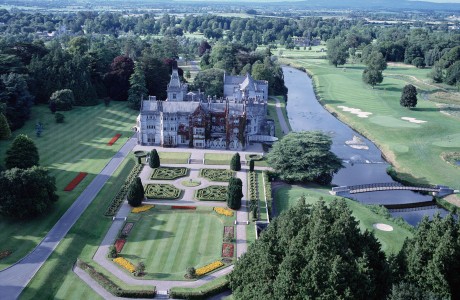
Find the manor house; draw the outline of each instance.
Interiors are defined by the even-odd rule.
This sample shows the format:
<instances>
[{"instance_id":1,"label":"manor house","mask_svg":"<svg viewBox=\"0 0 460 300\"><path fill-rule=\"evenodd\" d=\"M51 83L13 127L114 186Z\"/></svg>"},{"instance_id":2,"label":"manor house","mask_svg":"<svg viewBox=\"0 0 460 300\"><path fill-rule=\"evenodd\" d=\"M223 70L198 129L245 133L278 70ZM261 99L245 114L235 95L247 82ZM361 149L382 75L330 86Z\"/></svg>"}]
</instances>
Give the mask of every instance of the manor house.
<instances>
[{"instance_id":1,"label":"manor house","mask_svg":"<svg viewBox=\"0 0 460 300\"><path fill-rule=\"evenodd\" d=\"M245 76L232 76L224 75L224 97L219 99L210 96L206 98L202 92L188 91L188 86L180 81L177 69L173 69L172 76L167 88L167 99L163 101L158 100L152 95L146 100L142 99L140 113L137 120L138 142L143 145L154 145L166 147L187 146L197 148L203 148L243 150L251 141L274 141L274 121L266 119L267 111L268 81L254 80L249 73Z\"/></svg>"}]
</instances>

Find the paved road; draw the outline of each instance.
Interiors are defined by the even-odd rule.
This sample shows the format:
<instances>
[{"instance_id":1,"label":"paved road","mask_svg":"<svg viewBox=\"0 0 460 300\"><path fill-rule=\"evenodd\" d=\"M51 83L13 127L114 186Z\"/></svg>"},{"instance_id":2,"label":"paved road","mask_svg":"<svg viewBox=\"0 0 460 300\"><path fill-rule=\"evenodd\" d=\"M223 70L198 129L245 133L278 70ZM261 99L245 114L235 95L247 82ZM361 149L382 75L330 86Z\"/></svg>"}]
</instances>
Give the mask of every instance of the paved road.
<instances>
[{"instance_id":1,"label":"paved road","mask_svg":"<svg viewBox=\"0 0 460 300\"><path fill-rule=\"evenodd\" d=\"M22 291L44 263L67 233L89 205L94 199L109 178L118 167L129 152L133 149L137 142L137 139L131 138L126 143L115 155L104 168L87 187L64 214L36 248L19 262L0 272L0 299L17 299Z\"/></svg>"},{"instance_id":2,"label":"paved road","mask_svg":"<svg viewBox=\"0 0 460 300\"><path fill-rule=\"evenodd\" d=\"M279 100L278 98L274 98L276 99L276 108L277 114L282 131L285 134L289 133L290 131L289 127L287 123L286 119L285 119L281 109L281 105Z\"/></svg>"}]
</instances>

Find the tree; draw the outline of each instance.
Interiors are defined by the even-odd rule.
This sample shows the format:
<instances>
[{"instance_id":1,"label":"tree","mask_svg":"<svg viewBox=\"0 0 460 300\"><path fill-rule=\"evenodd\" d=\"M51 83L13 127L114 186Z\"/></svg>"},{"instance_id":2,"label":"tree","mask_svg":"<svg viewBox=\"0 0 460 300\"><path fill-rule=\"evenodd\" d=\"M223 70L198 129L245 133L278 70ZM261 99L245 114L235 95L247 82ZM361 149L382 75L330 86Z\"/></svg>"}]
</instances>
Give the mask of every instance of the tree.
<instances>
[{"instance_id":1,"label":"tree","mask_svg":"<svg viewBox=\"0 0 460 300\"><path fill-rule=\"evenodd\" d=\"M363 82L372 86L372 88L383 81L383 78L382 71L373 69L365 68L364 72L363 70L362 78Z\"/></svg>"},{"instance_id":2,"label":"tree","mask_svg":"<svg viewBox=\"0 0 460 300\"><path fill-rule=\"evenodd\" d=\"M129 85L129 81L130 77L134 70L134 63L132 59L126 56L116 56L110 66L110 71L104 75L104 81L107 87L109 97L114 100L122 101L127 100L128 96Z\"/></svg>"},{"instance_id":3,"label":"tree","mask_svg":"<svg viewBox=\"0 0 460 300\"><path fill-rule=\"evenodd\" d=\"M403 282L409 282L417 288L421 290L426 294L434 294L437 299L459 299L460 295L460 275L458 271L460 268L460 242L459 235L460 225L451 214L441 219L439 214L434 216L431 221L425 216L419 224L418 228L413 237L405 242L401 251L401 255L405 269L405 273L403 277Z\"/></svg>"},{"instance_id":4,"label":"tree","mask_svg":"<svg viewBox=\"0 0 460 300\"><path fill-rule=\"evenodd\" d=\"M19 74L11 73L0 76L0 105L5 103L4 113L9 123L11 131L13 131L23 126L26 120L28 120L30 116L32 106L35 98L29 93L28 84L25 75Z\"/></svg>"},{"instance_id":5,"label":"tree","mask_svg":"<svg viewBox=\"0 0 460 300\"><path fill-rule=\"evenodd\" d=\"M131 108L136 110L140 110L141 101L142 97L148 93L148 91L146 87L146 83L145 79L144 72L140 64L141 63L136 62L134 69L134 73L130 76L130 88L128 92L129 96L128 97L128 102Z\"/></svg>"},{"instance_id":6,"label":"tree","mask_svg":"<svg viewBox=\"0 0 460 300\"><path fill-rule=\"evenodd\" d=\"M10 138L11 136L11 131L7 120L3 113L0 112L0 140L6 140Z\"/></svg>"},{"instance_id":7,"label":"tree","mask_svg":"<svg viewBox=\"0 0 460 300\"><path fill-rule=\"evenodd\" d=\"M55 179L49 175L47 170L41 167L35 166L25 169L13 168L5 171L0 174L0 189L3 193L0 193L0 213L11 218L24 219L29 219L35 217L44 213L52 204L58 200L56 193Z\"/></svg>"},{"instance_id":8,"label":"tree","mask_svg":"<svg viewBox=\"0 0 460 300\"><path fill-rule=\"evenodd\" d=\"M254 169L255 161L252 159L250 159L249 162L249 170L250 172L254 171Z\"/></svg>"},{"instance_id":9,"label":"tree","mask_svg":"<svg viewBox=\"0 0 460 300\"><path fill-rule=\"evenodd\" d=\"M14 140L6 152L5 163L5 167L8 169L16 168L25 169L35 166L39 166L39 155L38 150L33 141L26 135L20 133Z\"/></svg>"},{"instance_id":10,"label":"tree","mask_svg":"<svg viewBox=\"0 0 460 300\"><path fill-rule=\"evenodd\" d=\"M204 55L207 51L210 52L211 48L211 46L206 40L202 40L199 46L198 50L198 54L200 57Z\"/></svg>"},{"instance_id":11,"label":"tree","mask_svg":"<svg viewBox=\"0 0 460 300\"><path fill-rule=\"evenodd\" d=\"M407 84L403 89L400 101L400 105L404 107L412 108L416 106L417 104L417 92L416 87L410 84Z\"/></svg>"},{"instance_id":12,"label":"tree","mask_svg":"<svg viewBox=\"0 0 460 300\"><path fill-rule=\"evenodd\" d=\"M149 156L149 166L152 168L159 168L160 166L160 159L158 153L156 149L152 149Z\"/></svg>"},{"instance_id":13,"label":"tree","mask_svg":"<svg viewBox=\"0 0 460 300\"><path fill-rule=\"evenodd\" d=\"M322 133L317 131L303 131L299 132L291 132L285 136L279 141L274 144L272 150L268 153L267 158L268 164L273 167L279 175L281 179L291 182L296 182L315 181L327 175L331 175L339 170L342 166L341 160L333 153L329 150L332 144L331 138Z\"/></svg>"},{"instance_id":14,"label":"tree","mask_svg":"<svg viewBox=\"0 0 460 300\"><path fill-rule=\"evenodd\" d=\"M459 60L446 69L446 74L445 79L445 83L449 85L454 85L459 83L460 81L460 60Z\"/></svg>"},{"instance_id":15,"label":"tree","mask_svg":"<svg viewBox=\"0 0 460 300\"><path fill-rule=\"evenodd\" d=\"M206 96L212 96L223 97L223 82L224 70L220 69L211 68L211 69L204 70L198 73L194 80L193 89L200 90L204 92Z\"/></svg>"},{"instance_id":16,"label":"tree","mask_svg":"<svg viewBox=\"0 0 460 300\"><path fill-rule=\"evenodd\" d=\"M232 209L237 210L241 207L241 200L243 196L242 187L242 183L241 179L237 178L230 178L228 187L227 198L227 206Z\"/></svg>"},{"instance_id":17,"label":"tree","mask_svg":"<svg viewBox=\"0 0 460 300\"><path fill-rule=\"evenodd\" d=\"M373 50L367 58L365 62L369 69L377 70L382 71L386 69L387 68L387 64L381 52L376 50Z\"/></svg>"},{"instance_id":18,"label":"tree","mask_svg":"<svg viewBox=\"0 0 460 300\"><path fill-rule=\"evenodd\" d=\"M232 158L230 164L230 169L234 171L240 171L241 169L241 165L240 156L238 152L232 156Z\"/></svg>"},{"instance_id":19,"label":"tree","mask_svg":"<svg viewBox=\"0 0 460 300\"><path fill-rule=\"evenodd\" d=\"M338 38L332 38L327 41L327 57L330 63L337 67L338 65L342 65L346 63L346 59L348 58L348 49L345 42L342 39Z\"/></svg>"},{"instance_id":20,"label":"tree","mask_svg":"<svg viewBox=\"0 0 460 300\"><path fill-rule=\"evenodd\" d=\"M141 205L145 197L144 190L141 179L137 176L134 181L131 183L127 194L127 198L128 202L132 207L136 207Z\"/></svg>"},{"instance_id":21,"label":"tree","mask_svg":"<svg viewBox=\"0 0 460 300\"><path fill-rule=\"evenodd\" d=\"M388 264L376 238L368 231L361 232L359 225L345 201L335 200L328 206L321 200L313 205L306 205L301 202L273 220L268 228L262 233L260 237L236 263L233 271L229 276L229 284L236 299L257 299L262 295L267 299L385 299L390 287Z\"/></svg>"},{"instance_id":22,"label":"tree","mask_svg":"<svg viewBox=\"0 0 460 300\"><path fill-rule=\"evenodd\" d=\"M62 89L64 90L59 90L54 92L51 96L49 102L50 108L53 103L56 107L56 111L66 111L71 110L74 103L74 95L72 90L68 89Z\"/></svg>"}]
</instances>

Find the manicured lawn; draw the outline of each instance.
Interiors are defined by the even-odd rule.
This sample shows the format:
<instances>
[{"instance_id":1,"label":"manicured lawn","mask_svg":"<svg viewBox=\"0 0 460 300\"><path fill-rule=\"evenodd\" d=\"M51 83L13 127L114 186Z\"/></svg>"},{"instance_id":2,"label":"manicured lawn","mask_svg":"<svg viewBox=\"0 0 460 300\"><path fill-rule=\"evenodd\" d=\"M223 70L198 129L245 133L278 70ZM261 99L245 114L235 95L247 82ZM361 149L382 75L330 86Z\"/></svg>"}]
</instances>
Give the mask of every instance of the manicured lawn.
<instances>
[{"instance_id":1,"label":"manicured lawn","mask_svg":"<svg viewBox=\"0 0 460 300\"><path fill-rule=\"evenodd\" d=\"M231 157L232 159L233 154L221 153L205 153L204 157L205 159L205 164L210 165L229 165L230 163Z\"/></svg>"},{"instance_id":2,"label":"manicured lawn","mask_svg":"<svg viewBox=\"0 0 460 300\"><path fill-rule=\"evenodd\" d=\"M460 152L460 121L459 117L447 116L440 112L436 102L448 97L450 103L460 104L460 99L457 94L453 94L454 88L443 85L434 86L427 76L431 69L418 69L402 65L396 66L389 66L384 72L384 82L373 89L363 83L361 78L364 66L348 64L342 67L336 68L328 64L326 60L307 56L305 52L293 52L283 51L286 58L281 61L306 68L313 76L314 82L321 99L328 109L338 114L339 118L375 142L394 166L403 179L422 184L443 184L456 188L460 188L460 168L446 162L441 159L442 152ZM418 106L412 110L401 107L399 103L402 89L408 83L414 84L418 90ZM345 106L373 113L369 118L359 118L351 113L342 111L338 106ZM402 120L401 117L410 117L427 122L422 124L417 124ZM445 97L440 97L440 90L446 88Z\"/></svg>"},{"instance_id":3,"label":"manicured lawn","mask_svg":"<svg viewBox=\"0 0 460 300\"><path fill-rule=\"evenodd\" d=\"M185 280L184 276L187 267L193 266L198 268L214 261L221 259L221 252L224 222L230 225L235 218L218 215L212 212L212 208L200 207L195 210L173 210L168 206L156 206L155 208L143 213L129 216L128 221L136 222L121 253L122 256L127 258L136 265L139 261L145 262L147 274L143 277L168 280Z\"/></svg>"},{"instance_id":4,"label":"manicured lawn","mask_svg":"<svg viewBox=\"0 0 460 300\"><path fill-rule=\"evenodd\" d=\"M388 254L398 252L401 248L406 237L411 237L412 233L407 229L400 226L394 222L374 213L366 207L354 201L348 199L344 199L352 211L356 219L360 221L360 226L361 230L366 230L373 231L376 237L382 245L382 249ZM312 204L318 201L320 197L323 197L324 201L329 202L336 198L328 194L327 190L321 191L307 188L297 187L281 187L275 193L275 204L277 213L280 213L290 207L294 206L302 195L305 195L306 199L306 203ZM394 230L390 232L386 232L374 229L372 225L376 223L384 223L393 226Z\"/></svg>"},{"instance_id":5,"label":"manicured lawn","mask_svg":"<svg viewBox=\"0 0 460 300\"><path fill-rule=\"evenodd\" d=\"M108 108L102 105L87 107L76 107L72 111L64 112L66 122L62 124L55 123L54 117L46 106L34 106L32 110L32 116L23 128L14 132L15 136L21 133L26 134L35 141L40 155L40 165L48 168L50 172L56 179L57 191L60 199L48 213L34 220L21 222L0 218L0 238L2 242L0 251L9 249L14 252L8 257L0 261L0 270L17 261L33 249L86 187L103 168L110 159L133 134L130 129L135 122L137 112L126 107L126 103L112 102ZM64 188L82 171L87 172L87 176L71 192L63 192ZM5 153L13 139L6 141L0 141L0 160L3 164ZM35 137L35 121L39 121L45 126L41 137ZM107 142L117 133L122 133L121 138L112 146L107 146Z\"/></svg>"},{"instance_id":6,"label":"manicured lawn","mask_svg":"<svg viewBox=\"0 0 460 300\"><path fill-rule=\"evenodd\" d=\"M263 180L263 176L261 171L256 171L257 175L258 186L259 198L259 209L260 215L259 220L262 221L268 221L268 216L267 218L268 212L266 206L265 194L264 189Z\"/></svg>"},{"instance_id":7,"label":"manicured lawn","mask_svg":"<svg viewBox=\"0 0 460 300\"><path fill-rule=\"evenodd\" d=\"M160 163L163 164L187 164L191 154L188 152L158 152L160 159Z\"/></svg>"},{"instance_id":8,"label":"manicured lawn","mask_svg":"<svg viewBox=\"0 0 460 300\"><path fill-rule=\"evenodd\" d=\"M267 112L267 116L269 119L273 119L275 123L275 136L279 138L280 139L285 135L282 131L281 125L280 124L280 120L278 119L278 115L276 111L276 100L273 98L277 98L281 101L280 102L281 109L285 119L286 120L290 130L292 130L288 120L289 120L288 117L286 108L286 104L282 97L276 96L278 97L270 97L268 101Z\"/></svg>"},{"instance_id":9,"label":"manicured lawn","mask_svg":"<svg viewBox=\"0 0 460 300\"><path fill-rule=\"evenodd\" d=\"M92 203L58 246L43 266L34 277L21 296L21 299L37 299L38 292L41 299L100 299L100 297L94 292L72 272L72 266L78 258L90 263L94 254L111 224L112 218L103 217L104 211L130 172L135 163L134 158L126 159L104 186L104 187ZM101 268L96 268L101 272L109 276L115 283L122 284L119 280L106 272ZM135 287L131 286L126 286L130 288L144 289L145 287L139 286ZM97 267L95 263L91 263L92 266Z\"/></svg>"}]
</instances>

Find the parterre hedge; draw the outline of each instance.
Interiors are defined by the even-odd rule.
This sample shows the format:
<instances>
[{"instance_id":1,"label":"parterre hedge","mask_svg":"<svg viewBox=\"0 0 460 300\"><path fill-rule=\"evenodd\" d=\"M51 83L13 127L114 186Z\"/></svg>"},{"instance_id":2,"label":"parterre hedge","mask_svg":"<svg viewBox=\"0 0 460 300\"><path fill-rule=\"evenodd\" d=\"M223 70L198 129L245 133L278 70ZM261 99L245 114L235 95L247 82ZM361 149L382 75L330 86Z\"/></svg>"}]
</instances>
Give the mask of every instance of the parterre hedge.
<instances>
[{"instance_id":1,"label":"parterre hedge","mask_svg":"<svg viewBox=\"0 0 460 300\"><path fill-rule=\"evenodd\" d=\"M211 181L222 182L227 182L231 179L230 178L234 177L235 172L230 170L222 169L201 169L200 172L200 176L205 178Z\"/></svg>"},{"instance_id":2,"label":"parterre hedge","mask_svg":"<svg viewBox=\"0 0 460 300\"><path fill-rule=\"evenodd\" d=\"M213 185L202 189L197 190L196 195L197 200L206 201L226 201L228 187L224 186L221 186Z\"/></svg>"},{"instance_id":3,"label":"parterre hedge","mask_svg":"<svg viewBox=\"0 0 460 300\"><path fill-rule=\"evenodd\" d=\"M182 190L179 189L172 185L168 184L148 184L145 188L145 196L150 199L167 199L172 200L177 199L180 197Z\"/></svg>"},{"instance_id":4,"label":"parterre hedge","mask_svg":"<svg viewBox=\"0 0 460 300\"><path fill-rule=\"evenodd\" d=\"M112 200L111 204L110 204L105 213L105 216L114 216L117 212L124 201L130 185L133 180L141 173L143 166L142 164L136 164L128 176L118 192Z\"/></svg>"},{"instance_id":5,"label":"parterre hedge","mask_svg":"<svg viewBox=\"0 0 460 300\"><path fill-rule=\"evenodd\" d=\"M265 194L268 211L269 215L271 215L273 199L272 196L272 191L271 186L270 179L267 173L268 172L263 171L262 173L263 175L265 186Z\"/></svg>"},{"instance_id":6,"label":"parterre hedge","mask_svg":"<svg viewBox=\"0 0 460 300\"><path fill-rule=\"evenodd\" d=\"M154 168L151 175L150 179L155 180L173 180L182 177L186 176L188 172L188 168L182 167L160 167L158 168Z\"/></svg>"},{"instance_id":7,"label":"parterre hedge","mask_svg":"<svg viewBox=\"0 0 460 300\"><path fill-rule=\"evenodd\" d=\"M229 289L229 283L227 279L225 279L217 284L205 284L204 286L196 288L171 288L169 294L170 298L179 299L205 299L223 292Z\"/></svg>"},{"instance_id":8,"label":"parterre hedge","mask_svg":"<svg viewBox=\"0 0 460 300\"><path fill-rule=\"evenodd\" d=\"M91 278L97 282L109 292L115 296L119 297L132 298L148 298L150 299L156 297L156 287L152 286L150 290L127 290L122 288L115 283L110 279L103 274L94 269L93 267L86 263L80 260L77 260L77 266L89 274Z\"/></svg>"}]
</instances>

